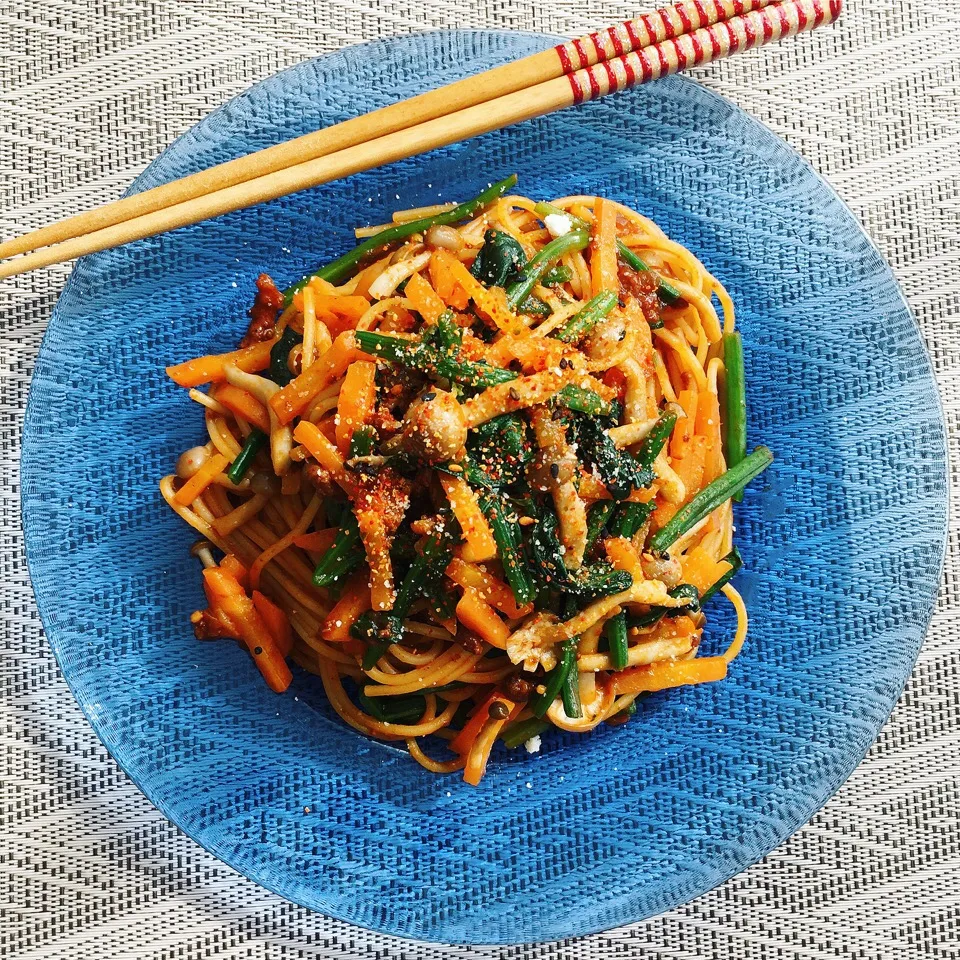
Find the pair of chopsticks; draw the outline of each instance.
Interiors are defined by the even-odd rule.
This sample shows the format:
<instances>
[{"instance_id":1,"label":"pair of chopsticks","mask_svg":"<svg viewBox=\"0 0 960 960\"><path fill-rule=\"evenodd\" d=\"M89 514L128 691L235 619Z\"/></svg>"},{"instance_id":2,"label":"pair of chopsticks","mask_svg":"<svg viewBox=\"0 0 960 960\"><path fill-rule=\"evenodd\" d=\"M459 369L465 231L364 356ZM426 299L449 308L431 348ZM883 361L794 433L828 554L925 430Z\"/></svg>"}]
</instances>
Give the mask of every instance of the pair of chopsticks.
<instances>
[{"instance_id":1,"label":"pair of chopsticks","mask_svg":"<svg viewBox=\"0 0 960 960\"><path fill-rule=\"evenodd\" d=\"M117 246L251 206L585 102L833 22L839 16L843 0L681 0L674 5L346 121L69 218L0 244L0 279Z\"/></svg>"}]
</instances>

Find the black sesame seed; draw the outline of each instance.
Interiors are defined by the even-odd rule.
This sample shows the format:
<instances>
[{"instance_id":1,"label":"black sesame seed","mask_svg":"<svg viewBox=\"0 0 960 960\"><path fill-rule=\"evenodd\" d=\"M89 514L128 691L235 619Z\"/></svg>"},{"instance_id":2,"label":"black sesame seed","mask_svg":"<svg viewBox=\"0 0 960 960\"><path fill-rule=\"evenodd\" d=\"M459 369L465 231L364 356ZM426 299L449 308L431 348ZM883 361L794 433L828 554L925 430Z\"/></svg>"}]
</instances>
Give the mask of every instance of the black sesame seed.
<instances>
[{"instance_id":1,"label":"black sesame seed","mask_svg":"<svg viewBox=\"0 0 960 960\"><path fill-rule=\"evenodd\" d=\"M560 470L558 463L554 463L550 465L550 473L553 479L558 479Z\"/></svg>"},{"instance_id":2,"label":"black sesame seed","mask_svg":"<svg viewBox=\"0 0 960 960\"><path fill-rule=\"evenodd\" d=\"M520 395L515 388L511 387L508 392L509 398L514 402L520 402Z\"/></svg>"},{"instance_id":3,"label":"black sesame seed","mask_svg":"<svg viewBox=\"0 0 960 960\"><path fill-rule=\"evenodd\" d=\"M254 648L254 654L259 656L260 655L261 655L263 651L262 647L258 646Z\"/></svg>"}]
</instances>

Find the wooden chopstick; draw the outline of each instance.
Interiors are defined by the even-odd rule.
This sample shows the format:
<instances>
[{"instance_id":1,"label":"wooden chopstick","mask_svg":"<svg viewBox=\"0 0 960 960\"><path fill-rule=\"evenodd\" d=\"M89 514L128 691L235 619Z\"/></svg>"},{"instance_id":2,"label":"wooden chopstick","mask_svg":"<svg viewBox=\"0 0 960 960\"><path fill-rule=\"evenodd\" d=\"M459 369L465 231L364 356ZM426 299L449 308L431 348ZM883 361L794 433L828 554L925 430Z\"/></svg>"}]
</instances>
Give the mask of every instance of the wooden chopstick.
<instances>
[{"instance_id":1,"label":"wooden chopstick","mask_svg":"<svg viewBox=\"0 0 960 960\"><path fill-rule=\"evenodd\" d=\"M402 159L629 88L690 67L703 64L832 22L839 15L843 0L780 0L767 6L592 65L509 94L252 179L48 247L0 264L0 279L168 231Z\"/></svg>"},{"instance_id":2,"label":"wooden chopstick","mask_svg":"<svg viewBox=\"0 0 960 960\"><path fill-rule=\"evenodd\" d=\"M681 0L674 5L430 91L327 128L294 139L63 220L0 243L0 260L70 239L166 208L411 127L570 73L574 71L772 4L775 0Z\"/></svg>"}]
</instances>

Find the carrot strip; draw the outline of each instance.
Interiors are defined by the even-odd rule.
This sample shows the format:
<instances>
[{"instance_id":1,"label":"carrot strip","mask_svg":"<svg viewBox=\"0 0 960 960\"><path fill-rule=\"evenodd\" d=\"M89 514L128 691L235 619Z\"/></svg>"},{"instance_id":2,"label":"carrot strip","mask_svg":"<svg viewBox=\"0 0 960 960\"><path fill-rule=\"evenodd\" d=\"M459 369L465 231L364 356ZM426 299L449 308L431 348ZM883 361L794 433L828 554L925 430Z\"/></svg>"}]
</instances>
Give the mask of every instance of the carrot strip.
<instances>
[{"instance_id":1,"label":"carrot strip","mask_svg":"<svg viewBox=\"0 0 960 960\"><path fill-rule=\"evenodd\" d=\"M706 438L706 450L703 479L703 485L710 483L724 472L721 435L721 422L718 395L707 390L698 397L696 432Z\"/></svg>"},{"instance_id":2,"label":"carrot strip","mask_svg":"<svg viewBox=\"0 0 960 960\"><path fill-rule=\"evenodd\" d=\"M506 649L506 643L511 631L490 604L486 603L477 591L467 586L456 608L456 615L458 620L482 639L499 649Z\"/></svg>"},{"instance_id":3,"label":"carrot strip","mask_svg":"<svg viewBox=\"0 0 960 960\"><path fill-rule=\"evenodd\" d=\"M335 336L347 331L355 329L360 318L369 308L371 304L364 296L349 296L345 295L327 296L317 294L315 298L318 315L322 316L327 327L331 334Z\"/></svg>"},{"instance_id":4,"label":"carrot strip","mask_svg":"<svg viewBox=\"0 0 960 960\"><path fill-rule=\"evenodd\" d=\"M508 334L519 334L526 331L526 326L508 307L505 293L502 288L495 287L487 288L473 277L461 261L447 250L437 250L431 259L440 261L443 265L443 269L452 276L456 284L476 304L477 308L491 319L499 329Z\"/></svg>"},{"instance_id":5,"label":"carrot strip","mask_svg":"<svg viewBox=\"0 0 960 960\"><path fill-rule=\"evenodd\" d=\"M271 397L269 402L281 425L288 424L296 417L303 413L321 390L345 374L351 363L359 359L372 359L357 348L354 331L346 331L338 335L331 348L306 370Z\"/></svg>"},{"instance_id":6,"label":"carrot strip","mask_svg":"<svg viewBox=\"0 0 960 960\"><path fill-rule=\"evenodd\" d=\"M329 528L323 530L302 534L294 538L293 545L309 552L313 552L322 553L329 549L332 545L339 531L338 528Z\"/></svg>"},{"instance_id":7,"label":"carrot strip","mask_svg":"<svg viewBox=\"0 0 960 960\"><path fill-rule=\"evenodd\" d=\"M343 460L333 443L326 437L316 425L308 421L300 421L294 430L294 439L305 447L314 458L336 478L342 476L344 468Z\"/></svg>"},{"instance_id":8,"label":"carrot strip","mask_svg":"<svg viewBox=\"0 0 960 960\"><path fill-rule=\"evenodd\" d=\"M667 661L635 667L613 674L611 681L615 695L632 694L657 691L687 685L691 685L722 680L727 674L727 661L722 657L709 657L690 660Z\"/></svg>"},{"instance_id":9,"label":"carrot strip","mask_svg":"<svg viewBox=\"0 0 960 960\"><path fill-rule=\"evenodd\" d=\"M480 508L476 493L463 478L440 473L440 482L461 527L466 542L463 551L464 560L473 561L484 561L497 557L497 546L490 527Z\"/></svg>"},{"instance_id":10,"label":"carrot strip","mask_svg":"<svg viewBox=\"0 0 960 960\"><path fill-rule=\"evenodd\" d=\"M658 498L657 504L651 519L652 526L654 530L659 530L672 520L673 516L678 512L679 506Z\"/></svg>"},{"instance_id":11,"label":"carrot strip","mask_svg":"<svg viewBox=\"0 0 960 960\"><path fill-rule=\"evenodd\" d=\"M514 706L507 718L488 718L471 745L465 758L464 781L474 786L478 785L483 776L494 744L502 728L519 713L522 708L519 704Z\"/></svg>"},{"instance_id":12,"label":"carrot strip","mask_svg":"<svg viewBox=\"0 0 960 960\"><path fill-rule=\"evenodd\" d=\"M208 355L166 368L166 372L174 382L183 387L195 387L210 382L223 382L226 378L225 368L232 363L245 372L258 372L268 368L270 361L270 351L276 340L271 340L232 352L216 355Z\"/></svg>"},{"instance_id":13,"label":"carrot strip","mask_svg":"<svg viewBox=\"0 0 960 960\"><path fill-rule=\"evenodd\" d=\"M432 286L436 293L446 305L456 310L464 310L468 304L468 297L466 291L458 285L456 277L450 268L451 263L455 258L438 256L435 254L429 262L428 269Z\"/></svg>"},{"instance_id":14,"label":"carrot strip","mask_svg":"<svg viewBox=\"0 0 960 960\"><path fill-rule=\"evenodd\" d=\"M732 565L728 560L714 560L705 548L698 545L689 551L681 561L683 573L683 582L693 584L702 594L719 579L731 569Z\"/></svg>"},{"instance_id":15,"label":"carrot strip","mask_svg":"<svg viewBox=\"0 0 960 960\"><path fill-rule=\"evenodd\" d=\"M245 591L249 588L249 571L234 554L227 554L220 562L219 567L235 579Z\"/></svg>"},{"instance_id":16,"label":"carrot strip","mask_svg":"<svg viewBox=\"0 0 960 960\"><path fill-rule=\"evenodd\" d=\"M319 278L313 278L308 286L313 291L315 308L318 313L331 314L355 327L356 323L371 305L369 299L364 295L355 295L337 294L334 287ZM293 298L293 304L297 311L303 314L303 290L296 292Z\"/></svg>"},{"instance_id":17,"label":"carrot strip","mask_svg":"<svg viewBox=\"0 0 960 960\"><path fill-rule=\"evenodd\" d=\"M435 323L440 316L445 311L446 306L430 284L420 273L414 273L408 280L403 294L411 303L414 309L429 323Z\"/></svg>"},{"instance_id":18,"label":"carrot strip","mask_svg":"<svg viewBox=\"0 0 960 960\"><path fill-rule=\"evenodd\" d=\"M468 562L463 558L454 557L446 569L446 575L458 585L475 591L487 602L512 619L527 615L533 611L535 605L531 603L520 606L516 603L512 590L505 582L487 571Z\"/></svg>"},{"instance_id":19,"label":"carrot strip","mask_svg":"<svg viewBox=\"0 0 960 960\"><path fill-rule=\"evenodd\" d=\"M355 507L355 513L369 569L372 607L376 610L392 610L396 595L390 547L382 514L374 510L366 510Z\"/></svg>"},{"instance_id":20,"label":"carrot strip","mask_svg":"<svg viewBox=\"0 0 960 960\"><path fill-rule=\"evenodd\" d=\"M462 754L466 752L479 733L484 724L489 718L489 708L496 701L500 701L511 711L516 705L494 689L483 699L479 702L462 729L449 744L450 749L455 753Z\"/></svg>"},{"instance_id":21,"label":"carrot strip","mask_svg":"<svg viewBox=\"0 0 960 960\"><path fill-rule=\"evenodd\" d=\"M558 366L567 347L564 343L554 338L505 335L487 349L486 354L487 361L498 367L507 367L512 360L517 360L522 364L524 373L540 372Z\"/></svg>"},{"instance_id":22,"label":"carrot strip","mask_svg":"<svg viewBox=\"0 0 960 960\"><path fill-rule=\"evenodd\" d=\"M594 296L604 291L619 292L619 281L617 265L616 234L616 221L617 213L614 205L599 198L594 208L595 220L593 234L594 243L591 256L591 272L592 292Z\"/></svg>"},{"instance_id":23,"label":"carrot strip","mask_svg":"<svg viewBox=\"0 0 960 960\"><path fill-rule=\"evenodd\" d=\"M220 612L232 632L246 645L262 675L271 689L278 693L286 690L292 680L292 674L271 634L250 597L246 595L238 582L223 570L213 567L203 570L204 589L212 610Z\"/></svg>"},{"instance_id":24,"label":"carrot strip","mask_svg":"<svg viewBox=\"0 0 960 960\"><path fill-rule=\"evenodd\" d=\"M356 361L349 366L338 397L336 428L336 436L338 448L343 455L347 454L354 431L367 422L374 411L376 402L376 389L375 382L376 364L369 361Z\"/></svg>"},{"instance_id":25,"label":"carrot strip","mask_svg":"<svg viewBox=\"0 0 960 960\"><path fill-rule=\"evenodd\" d=\"M282 656L287 657L292 650L293 642L291 625L285 612L264 594L258 590L254 590L251 595L255 607L266 625Z\"/></svg>"},{"instance_id":26,"label":"carrot strip","mask_svg":"<svg viewBox=\"0 0 960 960\"><path fill-rule=\"evenodd\" d=\"M339 600L331 610L320 631L323 639L330 642L344 642L350 639L350 628L362 614L371 609L371 592L366 571L361 571L354 574L347 582Z\"/></svg>"},{"instance_id":27,"label":"carrot strip","mask_svg":"<svg viewBox=\"0 0 960 960\"><path fill-rule=\"evenodd\" d=\"M270 433L270 421L266 407L260 401L247 391L228 383L222 383L211 395L221 404L237 416L241 417L265 433Z\"/></svg>"},{"instance_id":28,"label":"carrot strip","mask_svg":"<svg viewBox=\"0 0 960 960\"><path fill-rule=\"evenodd\" d=\"M678 418L670 442L670 456L675 459L685 456L695 432L698 399L696 389L682 389L678 395L678 402L685 412L687 416Z\"/></svg>"},{"instance_id":29,"label":"carrot strip","mask_svg":"<svg viewBox=\"0 0 960 960\"><path fill-rule=\"evenodd\" d=\"M194 476L187 480L174 496L175 502L181 505L188 506L207 488L217 475L221 473L229 462L226 457L221 454L214 454L205 461Z\"/></svg>"},{"instance_id":30,"label":"carrot strip","mask_svg":"<svg viewBox=\"0 0 960 960\"><path fill-rule=\"evenodd\" d=\"M705 462L707 443L706 438L698 434L692 437L684 456L673 461L672 467L684 484L686 492L685 502L691 500L700 490L704 483Z\"/></svg>"},{"instance_id":31,"label":"carrot strip","mask_svg":"<svg viewBox=\"0 0 960 960\"><path fill-rule=\"evenodd\" d=\"M609 559L616 569L628 571L636 583L646 579L643 573L639 556L631 541L623 537L616 537L604 540L604 548Z\"/></svg>"}]
</instances>

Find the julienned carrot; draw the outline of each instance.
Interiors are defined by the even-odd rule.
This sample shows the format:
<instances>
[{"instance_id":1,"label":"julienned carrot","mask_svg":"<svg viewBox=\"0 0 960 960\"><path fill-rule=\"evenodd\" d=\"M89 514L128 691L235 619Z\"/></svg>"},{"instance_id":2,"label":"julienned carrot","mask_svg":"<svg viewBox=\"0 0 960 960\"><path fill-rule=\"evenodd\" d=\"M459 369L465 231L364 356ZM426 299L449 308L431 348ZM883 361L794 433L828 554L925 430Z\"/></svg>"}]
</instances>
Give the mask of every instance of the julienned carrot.
<instances>
[{"instance_id":1,"label":"julienned carrot","mask_svg":"<svg viewBox=\"0 0 960 960\"><path fill-rule=\"evenodd\" d=\"M708 390L698 395L696 432L706 438L706 444L703 480L704 485L710 483L724 472L719 402L718 395Z\"/></svg>"},{"instance_id":2,"label":"julienned carrot","mask_svg":"<svg viewBox=\"0 0 960 960\"><path fill-rule=\"evenodd\" d=\"M495 701L503 704L508 712L515 708L515 704L500 693L493 689L485 698L481 700L468 718L462 729L450 743L450 750L461 755L465 754L490 716L490 708Z\"/></svg>"},{"instance_id":3,"label":"julienned carrot","mask_svg":"<svg viewBox=\"0 0 960 960\"><path fill-rule=\"evenodd\" d=\"M207 355L166 368L167 375L179 385L185 387L196 387L209 382L223 382L226 378L225 369L227 365L234 364L241 370L247 372L258 372L266 369L270 363L270 350L276 341L272 340L220 355Z\"/></svg>"},{"instance_id":4,"label":"julienned carrot","mask_svg":"<svg viewBox=\"0 0 960 960\"><path fill-rule=\"evenodd\" d=\"M565 344L553 337L539 337L505 335L486 349L486 360L497 367L508 367L512 360L517 360L522 364L524 373L535 373L558 366L565 351ZM596 386L602 391L606 390L596 381ZM610 399L612 395L604 397Z\"/></svg>"},{"instance_id":5,"label":"julienned carrot","mask_svg":"<svg viewBox=\"0 0 960 960\"><path fill-rule=\"evenodd\" d=\"M271 689L278 693L286 690L292 680L292 674L267 626L253 603L236 580L224 571L216 567L203 570L204 588L211 610L219 613L221 621L246 645L262 675Z\"/></svg>"},{"instance_id":6,"label":"julienned carrot","mask_svg":"<svg viewBox=\"0 0 960 960\"><path fill-rule=\"evenodd\" d=\"M264 594L258 590L253 590L252 595L253 604L266 625L282 656L287 657L292 650L293 642L291 625L285 612Z\"/></svg>"},{"instance_id":7,"label":"julienned carrot","mask_svg":"<svg viewBox=\"0 0 960 960\"><path fill-rule=\"evenodd\" d=\"M410 277L404 290L404 294L411 303L416 311L429 323L435 323L445 310L446 306L430 284L418 271Z\"/></svg>"},{"instance_id":8,"label":"julienned carrot","mask_svg":"<svg viewBox=\"0 0 960 960\"><path fill-rule=\"evenodd\" d=\"M213 398L233 413L255 426L266 434L270 434L270 421L266 407L255 397L247 391L228 383L223 383L218 386L215 391L210 391Z\"/></svg>"},{"instance_id":9,"label":"julienned carrot","mask_svg":"<svg viewBox=\"0 0 960 960\"><path fill-rule=\"evenodd\" d=\"M435 252L430 261L437 260L443 264L443 269L451 275L457 287L463 290L481 312L487 315L499 329L508 334L520 334L526 330L525 324L509 308L504 290L498 287L486 287L475 278L458 258L448 251L442 249Z\"/></svg>"},{"instance_id":10,"label":"julienned carrot","mask_svg":"<svg viewBox=\"0 0 960 960\"><path fill-rule=\"evenodd\" d=\"M282 425L288 424L305 410L323 388L343 376L352 362L359 359L372 359L357 348L354 332L350 330L338 335L331 348L306 370L271 397L270 404Z\"/></svg>"},{"instance_id":11,"label":"julienned carrot","mask_svg":"<svg viewBox=\"0 0 960 960\"><path fill-rule=\"evenodd\" d=\"M239 583L244 590L249 590L249 571L239 560L234 554L227 554L220 562L219 566Z\"/></svg>"},{"instance_id":12,"label":"julienned carrot","mask_svg":"<svg viewBox=\"0 0 960 960\"><path fill-rule=\"evenodd\" d=\"M357 360L348 367L338 398L336 429L337 446L343 456L348 453L352 437L355 430L366 423L375 410L376 400L376 387L375 382L376 364L369 361Z\"/></svg>"},{"instance_id":13,"label":"julienned carrot","mask_svg":"<svg viewBox=\"0 0 960 960\"><path fill-rule=\"evenodd\" d=\"M439 473L440 482L461 527L465 541L463 556L465 560L478 562L493 559L497 554L497 547L490 527L479 505L476 493L462 477Z\"/></svg>"},{"instance_id":14,"label":"julienned carrot","mask_svg":"<svg viewBox=\"0 0 960 960\"><path fill-rule=\"evenodd\" d=\"M350 628L362 614L371 609L371 593L368 574L365 570L356 573L348 580L340 598L330 612L321 629L321 636L325 641L342 643L350 639Z\"/></svg>"},{"instance_id":15,"label":"julienned carrot","mask_svg":"<svg viewBox=\"0 0 960 960\"><path fill-rule=\"evenodd\" d=\"M646 579L643 573L639 554L634 547L631 541L623 537L613 537L604 541L604 549L610 561L616 569L630 573L636 584Z\"/></svg>"},{"instance_id":16,"label":"julienned carrot","mask_svg":"<svg viewBox=\"0 0 960 960\"><path fill-rule=\"evenodd\" d=\"M679 509L677 505L670 503L659 497L658 497L654 512L651 517L651 521L653 529L659 529L667 525L677 513Z\"/></svg>"},{"instance_id":17,"label":"julienned carrot","mask_svg":"<svg viewBox=\"0 0 960 960\"><path fill-rule=\"evenodd\" d=\"M692 437L683 456L673 461L673 468L684 484L686 492L685 502L689 502L699 491L704 486L705 480L704 475L707 450L707 442L704 436L698 434Z\"/></svg>"},{"instance_id":18,"label":"julienned carrot","mask_svg":"<svg viewBox=\"0 0 960 960\"><path fill-rule=\"evenodd\" d=\"M325 553L332 545L339 531L337 527L303 534L296 537L293 542L294 546L312 553Z\"/></svg>"},{"instance_id":19,"label":"julienned carrot","mask_svg":"<svg viewBox=\"0 0 960 960\"><path fill-rule=\"evenodd\" d=\"M506 644L511 632L504 621L499 617L493 607L484 600L474 588L466 587L456 609L457 619L469 630L498 649L506 649Z\"/></svg>"},{"instance_id":20,"label":"julienned carrot","mask_svg":"<svg viewBox=\"0 0 960 960\"><path fill-rule=\"evenodd\" d=\"M698 545L689 551L681 560L683 575L683 582L696 586L701 595L725 574L734 566L726 559L714 560L703 546Z\"/></svg>"},{"instance_id":21,"label":"julienned carrot","mask_svg":"<svg viewBox=\"0 0 960 960\"><path fill-rule=\"evenodd\" d=\"M522 704L514 706L507 718L491 717L485 722L470 746L465 758L464 781L473 786L477 786L484 775L492 748L503 727L517 716L522 708Z\"/></svg>"},{"instance_id":22,"label":"julienned carrot","mask_svg":"<svg viewBox=\"0 0 960 960\"><path fill-rule=\"evenodd\" d=\"M466 290L459 286L455 275L451 270L451 265L455 258L438 256L436 253L431 259L428 265L428 270L433 288L437 294L446 305L456 310L463 310L467 307L469 299Z\"/></svg>"},{"instance_id":23,"label":"julienned carrot","mask_svg":"<svg viewBox=\"0 0 960 960\"><path fill-rule=\"evenodd\" d=\"M470 588L478 592L483 599L512 619L527 615L533 611L534 604L518 605L508 584L488 571L466 561L466 558L454 557L446 569L446 575L455 583L465 588Z\"/></svg>"},{"instance_id":24,"label":"julienned carrot","mask_svg":"<svg viewBox=\"0 0 960 960\"><path fill-rule=\"evenodd\" d=\"M682 686L722 680L726 676L728 663L723 657L709 657L690 660L667 661L631 668L613 675L611 681L616 695L652 692Z\"/></svg>"},{"instance_id":25,"label":"julienned carrot","mask_svg":"<svg viewBox=\"0 0 960 960\"><path fill-rule=\"evenodd\" d=\"M342 476L344 468L343 461L336 447L320 430L317 426L309 421L300 421L294 430L294 439L305 447L312 456L326 469L336 477Z\"/></svg>"},{"instance_id":26,"label":"julienned carrot","mask_svg":"<svg viewBox=\"0 0 960 960\"><path fill-rule=\"evenodd\" d=\"M368 565L371 593L371 603L374 610L389 610L393 608L396 597L396 589L389 540L383 514L377 509L364 509L355 504L354 509Z\"/></svg>"},{"instance_id":27,"label":"julienned carrot","mask_svg":"<svg viewBox=\"0 0 960 960\"><path fill-rule=\"evenodd\" d=\"M680 391L678 395L678 402L686 414L686 417L680 417L677 421L669 445L670 457L679 458L685 456L695 431L698 398L696 390L687 388Z\"/></svg>"},{"instance_id":28,"label":"julienned carrot","mask_svg":"<svg viewBox=\"0 0 960 960\"><path fill-rule=\"evenodd\" d=\"M175 500L179 505L189 506L206 488L213 480L216 475L222 472L229 462L226 457L220 454L214 454L204 462L194 476L185 482L175 495Z\"/></svg>"},{"instance_id":29,"label":"julienned carrot","mask_svg":"<svg viewBox=\"0 0 960 960\"><path fill-rule=\"evenodd\" d=\"M314 292L314 304L318 313L332 314L350 323L352 328L371 305L369 301L365 295L355 295L337 294L332 286L319 278L314 278L309 285ZM298 312L303 312L302 289L294 295L293 303Z\"/></svg>"},{"instance_id":30,"label":"julienned carrot","mask_svg":"<svg viewBox=\"0 0 960 960\"><path fill-rule=\"evenodd\" d=\"M614 205L599 198L594 208L593 249L591 256L591 270L592 292L594 297L604 291L619 293L618 261L616 242L616 221L617 213Z\"/></svg>"}]
</instances>

